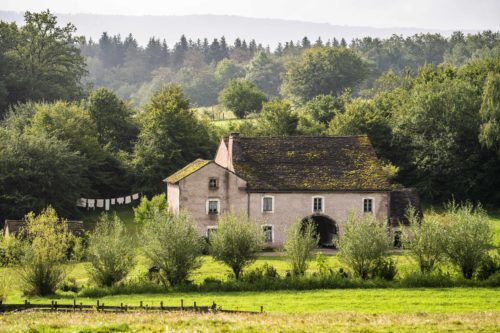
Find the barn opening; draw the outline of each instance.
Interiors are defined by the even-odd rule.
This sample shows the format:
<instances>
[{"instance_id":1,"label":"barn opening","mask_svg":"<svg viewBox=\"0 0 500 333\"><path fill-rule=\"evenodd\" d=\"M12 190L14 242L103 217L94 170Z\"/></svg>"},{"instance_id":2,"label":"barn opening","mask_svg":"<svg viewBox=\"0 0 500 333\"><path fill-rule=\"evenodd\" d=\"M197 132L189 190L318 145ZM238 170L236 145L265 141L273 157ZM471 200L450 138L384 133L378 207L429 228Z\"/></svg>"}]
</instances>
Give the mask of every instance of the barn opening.
<instances>
[{"instance_id":1,"label":"barn opening","mask_svg":"<svg viewBox=\"0 0 500 333\"><path fill-rule=\"evenodd\" d=\"M317 234L319 238L318 246L324 248L335 248L335 242L337 238L338 230L337 226L334 220L324 215L313 215L302 219L302 224L309 220L312 221L315 226Z\"/></svg>"}]
</instances>

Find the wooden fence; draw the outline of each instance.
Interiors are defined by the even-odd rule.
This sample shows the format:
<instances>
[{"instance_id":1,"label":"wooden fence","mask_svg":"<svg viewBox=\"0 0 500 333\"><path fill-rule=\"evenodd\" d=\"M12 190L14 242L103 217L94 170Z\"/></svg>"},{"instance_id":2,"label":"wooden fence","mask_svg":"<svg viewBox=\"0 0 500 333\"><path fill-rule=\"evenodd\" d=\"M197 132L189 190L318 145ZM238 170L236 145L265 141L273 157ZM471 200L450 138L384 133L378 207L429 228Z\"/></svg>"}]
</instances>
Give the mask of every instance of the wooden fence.
<instances>
[{"instance_id":1,"label":"wooden fence","mask_svg":"<svg viewBox=\"0 0 500 333\"><path fill-rule=\"evenodd\" d=\"M27 300L25 300L24 304L5 304L0 301L0 312L7 312L28 310L49 311L64 311L71 312L84 311L107 312L151 311L182 311L204 313L216 313L220 312L225 313L248 313L252 314L263 313L263 306L260 306L260 311L250 311L230 310L224 309L214 302L209 306L199 306L195 301L192 306L186 306L181 298L180 306L164 306L162 301L160 302L160 306L151 306L140 301L138 306L133 306L122 303L119 305L106 305L98 300L94 305L79 303L74 299L72 304L60 304L56 301L53 301L49 304L32 304Z\"/></svg>"}]
</instances>

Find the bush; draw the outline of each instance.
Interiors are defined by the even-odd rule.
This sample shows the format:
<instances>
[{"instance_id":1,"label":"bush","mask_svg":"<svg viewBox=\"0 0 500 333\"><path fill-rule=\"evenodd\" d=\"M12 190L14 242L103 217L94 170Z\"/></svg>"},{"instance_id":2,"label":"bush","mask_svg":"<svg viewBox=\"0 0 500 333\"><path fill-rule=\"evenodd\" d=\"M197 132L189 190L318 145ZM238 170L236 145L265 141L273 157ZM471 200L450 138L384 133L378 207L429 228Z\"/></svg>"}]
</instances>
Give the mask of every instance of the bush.
<instances>
[{"instance_id":1,"label":"bush","mask_svg":"<svg viewBox=\"0 0 500 333\"><path fill-rule=\"evenodd\" d=\"M390 246L390 242L385 224L375 220L372 216L365 215L361 218L357 218L354 214L350 213L344 226L344 233L337 243L340 259L348 265L359 278L367 279L370 273L374 271L382 257Z\"/></svg>"},{"instance_id":2,"label":"bush","mask_svg":"<svg viewBox=\"0 0 500 333\"><path fill-rule=\"evenodd\" d=\"M416 261L422 273L430 273L434 270L435 265L443 261L446 255L445 251L446 241L444 225L439 220L437 215L432 213L427 215L420 221L414 209L410 208L407 213L407 217L409 221L409 226L402 228L402 237L401 237L403 248L408 249L411 255Z\"/></svg>"},{"instance_id":3,"label":"bush","mask_svg":"<svg viewBox=\"0 0 500 333\"><path fill-rule=\"evenodd\" d=\"M26 225L23 231L22 237L25 251L21 261L20 274L23 284L23 291L27 294L38 295L42 296L52 294L55 292L58 286L64 279L66 272L64 265L67 261L67 251L72 237L67 228L67 224L59 219L54 209L49 207L36 217L34 213L29 213L26 217Z\"/></svg>"},{"instance_id":4,"label":"bush","mask_svg":"<svg viewBox=\"0 0 500 333\"><path fill-rule=\"evenodd\" d=\"M318 238L315 226L312 221L308 220L303 223L301 220L297 220L289 229L286 242L284 247L287 254L287 257L292 267L292 274L298 276L304 275L305 271L307 270L308 262L312 255L312 251L318 246Z\"/></svg>"},{"instance_id":5,"label":"bush","mask_svg":"<svg viewBox=\"0 0 500 333\"><path fill-rule=\"evenodd\" d=\"M143 252L146 258L149 260L150 266L156 266L159 270L158 276L161 282L165 287L175 285L186 282L189 275L192 271L200 266L199 257L201 253L202 245L197 231L185 213L183 212L177 215L173 215L166 213L156 215L150 220L145 223L142 234Z\"/></svg>"},{"instance_id":6,"label":"bush","mask_svg":"<svg viewBox=\"0 0 500 333\"><path fill-rule=\"evenodd\" d=\"M253 222L244 214L235 215L232 213L228 213L219 217L217 232L210 239L210 251L214 259L222 262L229 266L232 270L236 279L239 279L241 273L244 267L250 264L256 259L258 251L262 250L263 240L263 235L260 231L258 226Z\"/></svg>"},{"instance_id":7,"label":"bush","mask_svg":"<svg viewBox=\"0 0 500 333\"><path fill-rule=\"evenodd\" d=\"M372 273L372 277L376 278L380 278L384 280L390 281L394 280L395 277L397 273L397 267L396 263L393 259L389 258L381 258L376 262L375 267Z\"/></svg>"},{"instance_id":8,"label":"bush","mask_svg":"<svg viewBox=\"0 0 500 333\"><path fill-rule=\"evenodd\" d=\"M446 229L446 252L449 259L461 272L466 279L471 279L481 263L486 256L491 244L492 236L492 232L486 212L480 207L474 208L471 203L467 203L460 206L452 202L447 207L446 218L450 221Z\"/></svg>"},{"instance_id":9,"label":"bush","mask_svg":"<svg viewBox=\"0 0 500 333\"><path fill-rule=\"evenodd\" d=\"M498 256L499 255L489 255L485 256L480 265L478 270L477 277L480 280L485 280L489 279L489 277L498 272L500 272L500 260ZM497 248L497 252L499 251Z\"/></svg>"},{"instance_id":10,"label":"bush","mask_svg":"<svg viewBox=\"0 0 500 333\"><path fill-rule=\"evenodd\" d=\"M116 214L112 219L107 214L103 214L99 219L95 228L89 238L89 243L87 255L89 262L87 268L90 278L99 286L110 286L125 278L133 267L135 259L135 256L132 237L128 235L127 231L122 222Z\"/></svg>"},{"instance_id":11,"label":"bush","mask_svg":"<svg viewBox=\"0 0 500 333\"><path fill-rule=\"evenodd\" d=\"M157 215L167 214L168 212L167 200L165 194L158 194L160 195L153 196L150 201L146 196L142 197L140 203L134 210L134 222L140 224L144 224L153 219Z\"/></svg>"},{"instance_id":12,"label":"bush","mask_svg":"<svg viewBox=\"0 0 500 333\"><path fill-rule=\"evenodd\" d=\"M23 244L19 239L14 236L8 236L0 238L0 266L7 266L19 264L21 259L23 255Z\"/></svg>"},{"instance_id":13,"label":"bush","mask_svg":"<svg viewBox=\"0 0 500 333\"><path fill-rule=\"evenodd\" d=\"M242 280L250 283L254 283L265 279L275 279L279 277L277 271L273 266L266 263L261 267L258 267L251 271L250 271L243 276Z\"/></svg>"},{"instance_id":14,"label":"bush","mask_svg":"<svg viewBox=\"0 0 500 333\"><path fill-rule=\"evenodd\" d=\"M72 279L68 279L63 281L59 289L65 292L72 292L76 293L79 291L79 287L75 279L73 277Z\"/></svg>"},{"instance_id":15,"label":"bush","mask_svg":"<svg viewBox=\"0 0 500 333\"><path fill-rule=\"evenodd\" d=\"M431 273L423 273L419 271L410 273L404 276L400 282L401 287L415 288L428 287L453 287L455 284L450 274L448 273L444 273L440 271Z\"/></svg>"}]
</instances>

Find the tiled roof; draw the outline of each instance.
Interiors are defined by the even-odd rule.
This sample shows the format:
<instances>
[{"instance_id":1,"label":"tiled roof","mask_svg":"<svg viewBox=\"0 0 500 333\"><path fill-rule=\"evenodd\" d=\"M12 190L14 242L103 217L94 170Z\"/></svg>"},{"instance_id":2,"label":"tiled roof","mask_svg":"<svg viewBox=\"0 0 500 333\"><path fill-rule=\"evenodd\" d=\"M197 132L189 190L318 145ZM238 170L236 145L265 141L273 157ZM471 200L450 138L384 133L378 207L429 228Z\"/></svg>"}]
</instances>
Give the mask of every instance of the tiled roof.
<instances>
[{"instance_id":1,"label":"tiled roof","mask_svg":"<svg viewBox=\"0 0 500 333\"><path fill-rule=\"evenodd\" d=\"M173 184L178 182L184 178L195 172L208 164L213 161L201 159L196 159L196 160L187 165L183 168L179 170L165 179L164 178L164 182L170 183Z\"/></svg>"},{"instance_id":2,"label":"tiled roof","mask_svg":"<svg viewBox=\"0 0 500 333\"><path fill-rule=\"evenodd\" d=\"M390 190L391 186L387 178L384 174L367 136L310 137L306 136L278 137L246 137L234 136L233 141L233 163L236 174L247 181L249 190L284 191L300 190L307 191L329 191L333 190L342 191L381 191Z\"/></svg>"}]
</instances>

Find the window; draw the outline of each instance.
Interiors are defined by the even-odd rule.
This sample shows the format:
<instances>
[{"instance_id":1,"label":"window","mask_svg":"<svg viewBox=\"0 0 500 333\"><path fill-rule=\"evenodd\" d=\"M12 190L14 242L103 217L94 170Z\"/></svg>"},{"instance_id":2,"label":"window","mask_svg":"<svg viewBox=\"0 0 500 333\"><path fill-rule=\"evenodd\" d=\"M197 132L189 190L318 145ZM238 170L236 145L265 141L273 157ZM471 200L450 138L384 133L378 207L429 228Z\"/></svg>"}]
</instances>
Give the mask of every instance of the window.
<instances>
[{"instance_id":1,"label":"window","mask_svg":"<svg viewBox=\"0 0 500 333\"><path fill-rule=\"evenodd\" d=\"M262 228L264 235L264 239L266 243L272 243L273 241L273 229L272 225L263 225Z\"/></svg>"},{"instance_id":2,"label":"window","mask_svg":"<svg viewBox=\"0 0 500 333\"><path fill-rule=\"evenodd\" d=\"M220 210L219 203L220 203L218 199L211 199L207 200L207 214L218 214Z\"/></svg>"},{"instance_id":3,"label":"window","mask_svg":"<svg viewBox=\"0 0 500 333\"><path fill-rule=\"evenodd\" d=\"M373 211L373 199L371 198L367 198L363 199L363 212L366 213L372 213Z\"/></svg>"},{"instance_id":4,"label":"window","mask_svg":"<svg viewBox=\"0 0 500 333\"><path fill-rule=\"evenodd\" d=\"M262 199L262 212L267 213L273 213L274 211L274 197L270 196L264 196Z\"/></svg>"},{"instance_id":5,"label":"window","mask_svg":"<svg viewBox=\"0 0 500 333\"><path fill-rule=\"evenodd\" d=\"M312 206L313 213L323 213L324 209L324 198L322 197L313 197L313 201Z\"/></svg>"},{"instance_id":6,"label":"window","mask_svg":"<svg viewBox=\"0 0 500 333\"><path fill-rule=\"evenodd\" d=\"M209 181L209 189L214 190L216 190L218 187L218 179L216 178L210 178Z\"/></svg>"},{"instance_id":7,"label":"window","mask_svg":"<svg viewBox=\"0 0 500 333\"><path fill-rule=\"evenodd\" d=\"M207 237L210 241L211 236L212 238L215 233L216 235L217 230L217 226L208 226L207 229Z\"/></svg>"}]
</instances>

